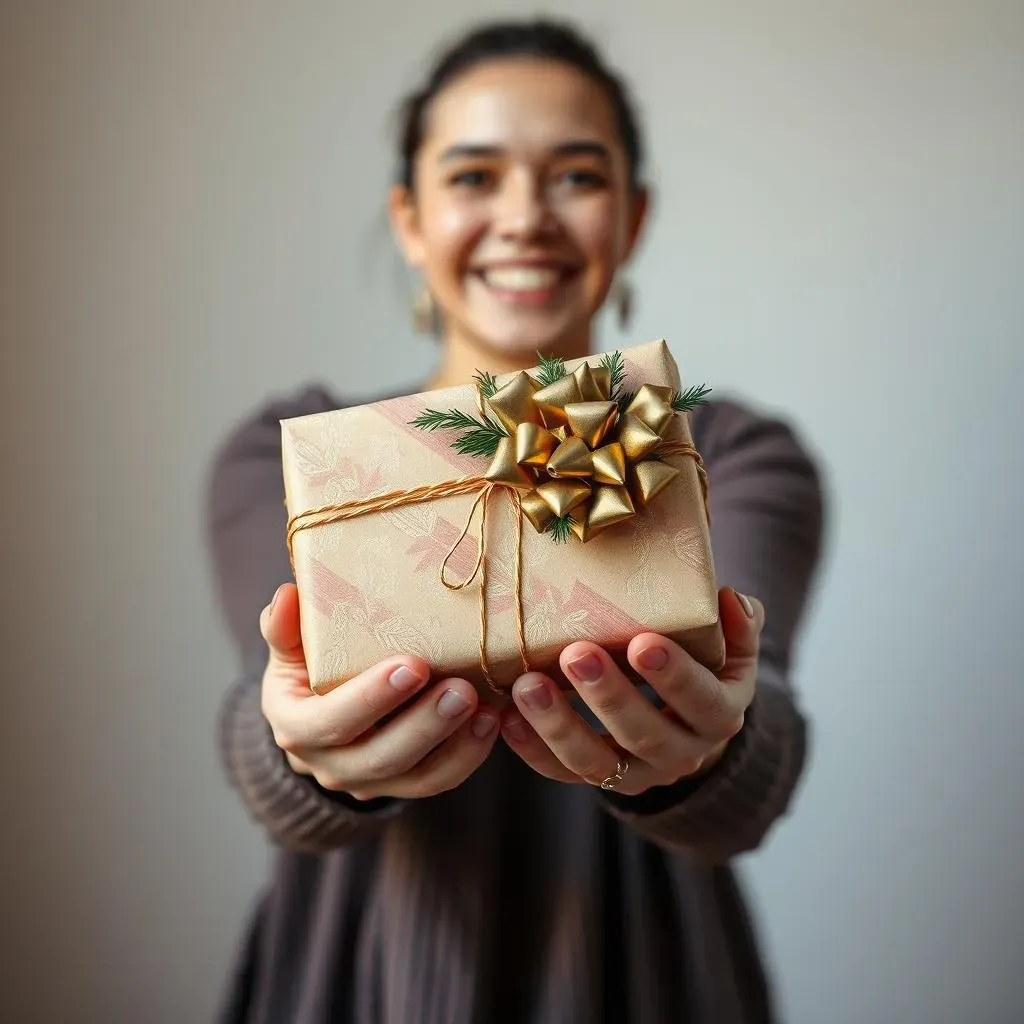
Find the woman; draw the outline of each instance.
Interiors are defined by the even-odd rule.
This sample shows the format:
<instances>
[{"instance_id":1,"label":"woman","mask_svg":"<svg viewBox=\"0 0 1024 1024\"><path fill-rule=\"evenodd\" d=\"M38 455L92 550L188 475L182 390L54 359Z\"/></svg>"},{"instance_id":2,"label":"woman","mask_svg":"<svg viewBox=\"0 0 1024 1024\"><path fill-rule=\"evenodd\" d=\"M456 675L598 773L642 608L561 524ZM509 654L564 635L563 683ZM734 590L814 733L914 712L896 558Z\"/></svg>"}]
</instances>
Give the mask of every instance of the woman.
<instances>
[{"instance_id":1,"label":"woman","mask_svg":"<svg viewBox=\"0 0 1024 1024\"><path fill-rule=\"evenodd\" d=\"M515 682L513 708L483 706L465 679L431 679L431 666L402 652L324 697L310 695L301 643L297 593L287 579L278 420L341 406L340 398L313 389L265 409L230 438L216 460L211 490L212 541L222 601L246 671L225 699L220 740L228 775L250 811L281 849L233 989L227 1019L256 1024L486 1022L657 1024L664 1022L760 1022L770 1019L769 997L743 904L727 861L756 846L788 805L804 761L805 727L787 683L791 645L819 552L820 498L815 471L787 428L717 402L693 413L692 429L710 474L714 547L729 660L716 678L664 637L642 634L629 645L630 662L668 705L658 711L594 643L574 643L560 663L581 698L630 756L624 777L610 738L591 727L550 680L534 672ZM406 107L399 177L389 199L393 225L406 259L425 279L421 318L438 324L444 345L433 387L468 381L477 369L505 372L534 365L537 351L574 358L591 350L593 321L640 236L648 203L641 176L641 141L629 97L591 48L568 28L541 22L487 26L455 45Z\"/></svg>"}]
</instances>

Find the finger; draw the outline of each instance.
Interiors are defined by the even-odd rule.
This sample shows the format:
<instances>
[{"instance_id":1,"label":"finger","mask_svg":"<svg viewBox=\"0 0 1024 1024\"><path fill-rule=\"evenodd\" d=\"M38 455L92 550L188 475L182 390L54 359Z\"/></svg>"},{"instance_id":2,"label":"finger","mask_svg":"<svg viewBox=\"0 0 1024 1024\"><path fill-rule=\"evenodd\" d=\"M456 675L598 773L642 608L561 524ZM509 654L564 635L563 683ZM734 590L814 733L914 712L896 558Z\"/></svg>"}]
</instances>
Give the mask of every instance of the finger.
<instances>
[{"instance_id":1,"label":"finger","mask_svg":"<svg viewBox=\"0 0 1024 1024\"><path fill-rule=\"evenodd\" d=\"M365 735L358 741L346 746L339 746L318 756L318 762L328 773L346 783L342 788L389 781L410 771L436 747L472 717L478 705L478 695L470 683L462 679L448 679L434 686L380 729ZM306 761L313 756L306 753Z\"/></svg>"},{"instance_id":2,"label":"finger","mask_svg":"<svg viewBox=\"0 0 1024 1024\"><path fill-rule=\"evenodd\" d=\"M417 764L412 770L387 783L377 791L381 794L416 799L438 794L456 788L481 766L492 749L498 734L498 715L492 709L481 709Z\"/></svg>"},{"instance_id":3,"label":"finger","mask_svg":"<svg viewBox=\"0 0 1024 1024\"><path fill-rule=\"evenodd\" d=\"M263 610L260 617L261 632L270 650L271 657L281 664L289 666L300 665L305 669L305 660L302 648L298 593L296 586L290 583L285 583L278 588L270 602Z\"/></svg>"},{"instance_id":4,"label":"finger","mask_svg":"<svg viewBox=\"0 0 1024 1024\"><path fill-rule=\"evenodd\" d=\"M541 673L527 673L513 685L513 696L517 708L562 765L581 778L595 784L615 773L618 757L610 745L582 720L552 681Z\"/></svg>"},{"instance_id":5,"label":"finger","mask_svg":"<svg viewBox=\"0 0 1024 1024\"><path fill-rule=\"evenodd\" d=\"M756 672L759 650L759 641L764 622L764 608L758 600L744 596L731 588L722 588L719 593L719 608L726 644L726 661L718 676L723 681L744 681L752 672Z\"/></svg>"},{"instance_id":6,"label":"finger","mask_svg":"<svg viewBox=\"0 0 1024 1024\"><path fill-rule=\"evenodd\" d=\"M646 633L633 638L627 650L627 657L630 663L664 701L668 709L695 735L711 745L736 734L743 725L742 715L748 703L741 691L727 687L709 670L698 663L677 644L658 634Z\"/></svg>"},{"instance_id":7,"label":"finger","mask_svg":"<svg viewBox=\"0 0 1024 1024\"><path fill-rule=\"evenodd\" d=\"M511 708L502 713L502 736L507 745L532 768L540 774L556 781L581 783L583 780L559 761L551 750L517 709Z\"/></svg>"},{"instance_id":8,"label":"finger","mask_svg":"<svg viewBox=\"0 0 1024 1024\"><path fill-rule=\"evenodd\" d=\"M581 641L563 650L560 661L564 672L580 696L620 747L657 769L686 770L687 764L695 771L707 749L706 742L656 708L599 646ZM668 660L667 640L657 646L641 649L642 656Z\"/></svg>"},{"instance_id":9,"label":"finger","mask_svg":"<svg viewBox=\"0 0 1024 1024\"><path fill-rule=\"evenodd\" d=\"M276 695L268 694L266 712L273 725L278 745L301 756L304 750L348 745L362 736L426 686L430 676L429 665L421 658L413 656L396 656L376 665L323 695L313 694L307 686L300 695L286 687Z\"/></svg>"}]
</instances>

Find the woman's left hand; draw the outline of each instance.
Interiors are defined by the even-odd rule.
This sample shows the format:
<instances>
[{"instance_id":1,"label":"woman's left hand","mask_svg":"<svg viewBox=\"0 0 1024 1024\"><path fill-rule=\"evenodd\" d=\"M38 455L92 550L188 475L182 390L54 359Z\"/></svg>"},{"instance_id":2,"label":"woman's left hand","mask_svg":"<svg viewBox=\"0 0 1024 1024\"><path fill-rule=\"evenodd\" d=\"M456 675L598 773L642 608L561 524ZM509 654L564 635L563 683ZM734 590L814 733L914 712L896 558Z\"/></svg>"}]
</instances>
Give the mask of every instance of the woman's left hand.
<instances>
[{"instance_id":1,"label":"woman's left hand","mask_svg":"<svg viewBox=\"0 0 1024 1024\"><path fill-rule=\"evenodd\" d=\"M726 644L726 661L717 674L703 667L674 642L650 632L635 637L628 647L628 662L665 702L665 708L656 708L598 645L578 642L564 649L559 662L568 680L608 732L601 736L576 713L567 697L551 679L537 672L522 676L513 687L515 706L504 713L502 727L507 744L539 773L556 780L600 785L633 796L655 786L671 785L682 778L710 769L743 726L744 714L753 700L758 663L758 644L764 616L762 605L726 588L719 592L719 606Z\"/></svg>"}]
</instances>

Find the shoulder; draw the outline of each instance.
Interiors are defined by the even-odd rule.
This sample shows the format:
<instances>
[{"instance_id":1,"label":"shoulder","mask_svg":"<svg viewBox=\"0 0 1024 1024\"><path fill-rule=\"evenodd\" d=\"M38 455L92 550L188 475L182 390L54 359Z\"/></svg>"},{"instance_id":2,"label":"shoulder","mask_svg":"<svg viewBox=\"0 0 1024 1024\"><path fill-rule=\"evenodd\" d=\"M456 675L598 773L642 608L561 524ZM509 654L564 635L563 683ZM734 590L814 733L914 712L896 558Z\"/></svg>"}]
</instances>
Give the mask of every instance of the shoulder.
<instances>
[{"instance_id":1,"label":"shoulder","mask_svg":"<svg viewBox=\"0 0 1024 1024\"><path fill-rule=\"evenodd\" d=\"M235 424L217 446L210 463L207 485L209 515L214 524L256 501L283 492L281 473L281 420L341 408L345 404L320 385L307 385L290 394L271 397Z\"/></svg>"},{"instance_id":2,"label":"shoulder","mask_svg":"<svg viewBox=\"0 0 1024 1024\"><path fill-rule=\"evenodd\" d=\"M822 472L817 458L797 429L782 416L762 413L739 401L725 400L698 407L691 415L691 426L695 445L702 454L708 473L713 520L715 510L738 509L767 514L778 520L798 523L801 530L817 536L821 533L824 508Z\"/></svg>"},{"instance_id":3,"label":"shoulder","mask_svg":"<svg viewBox=\"0 0 1024 1024\"><path fill-rule=\"evenodd\" d=\"M691 415L691 427L695 445L701 453L710 475L715 476L754 472L778 478L799 477L820 485L820 471L817 460L807 443L795 427L782 416L762 413L739 400L718 400L696 408Z\"/></svg>"}]
</instances>

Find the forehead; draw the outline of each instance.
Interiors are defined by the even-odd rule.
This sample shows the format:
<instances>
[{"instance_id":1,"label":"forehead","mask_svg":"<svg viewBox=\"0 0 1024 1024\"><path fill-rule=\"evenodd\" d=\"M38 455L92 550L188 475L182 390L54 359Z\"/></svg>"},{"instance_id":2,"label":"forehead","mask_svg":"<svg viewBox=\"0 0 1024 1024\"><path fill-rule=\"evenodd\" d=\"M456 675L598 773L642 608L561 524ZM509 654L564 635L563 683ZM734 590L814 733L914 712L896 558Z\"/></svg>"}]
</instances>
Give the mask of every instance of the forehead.
<instances>
[{"instance_id":1,"label":"forehead","mask_svg":"<svg viewBox=\"0 0 1024 1024\"><path fill-rule=\"evenodd\" d=\"M571 140L589 138L603 141L611 148L620 142L612 105L601 86L577 69L551 61L529 58L510 58L487 62L464 73L447 85L431 102L425 126L424 148L436 149L459 143L498 145L506 148L543 149Z\"/></svg>"}]
</instances>

